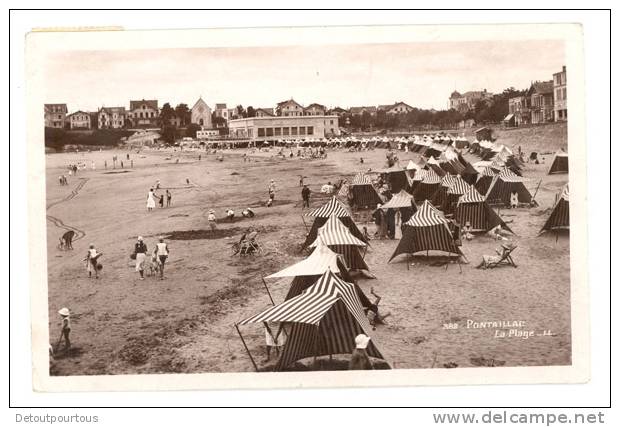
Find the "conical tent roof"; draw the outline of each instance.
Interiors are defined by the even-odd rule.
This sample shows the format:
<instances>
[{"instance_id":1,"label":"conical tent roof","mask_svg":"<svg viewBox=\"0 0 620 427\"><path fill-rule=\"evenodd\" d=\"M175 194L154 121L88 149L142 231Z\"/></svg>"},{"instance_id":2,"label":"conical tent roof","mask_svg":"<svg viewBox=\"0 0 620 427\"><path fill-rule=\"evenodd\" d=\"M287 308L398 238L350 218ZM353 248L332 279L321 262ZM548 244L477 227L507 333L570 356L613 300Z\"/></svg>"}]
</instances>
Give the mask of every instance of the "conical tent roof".
<instances>
[{"instance_id":1,"label":"conical tent roof","mask_svg":"<svg viewBox=\"0 0 620 427\"><path fill-rule=\"evenodd\" d=\"M414 203L414 199L412 195L408 193L404 190L402 190L393 196L390 200L382 205L380 209L391 209L404 208L408 207L411 208L413 203Z\"/></svg>"},{"instance_id":2,"label":"conical tent roof","mask_svg":"<svg viewBox=\"0 0 620 427\"><path fill-rule=\"evenodd\" d=\"M338 217L349 217L350 215L344 204L338 200L334 195L326 204L318 208L317 208L306 214L308 216L327 218L335 214Z\"/></svg>"},{"instance_id":3,"label":"conical tent roof","mask_svg":"<svg viewBox=\"0 0 620 427\"><path fill-rule=\"evenodd\" d=\"M323 226L318 229L318 238L308 247L315 247L321 244L321 242L325 245L343 245L366 246L368 245L351 234L349 230L337 217L332 215Z\"/></svg>"},{"instance_id":4,"label":"conical tent roof","mask_svg":"<svg viewBox=\"0 0 620 427\"><path fill-rule=\"evenodd\" d=\"M464 194L468 191L471 186L466 182L465 182L461 176L456 176L453 181L448 190L448 194Z\"/></svg>"},{"instance_id":5,"label":"conical tent roof","mask_svg":"<svg viewBox=\"0 0 620 427\"><path fill-rule=\"evenodd\" d=\"M428 169L425 174L423 178L422 182L426 184L437 184L441 182L442 181L442 177L441 177L432 169Z\"/></svg>"},{"instance_id":6,"label":"conical tent roof","mask_svg":"<svg viewBox=\"0 0 620 427\"><path fill-rule=\"evenodd\" d=\"M555 229L568 229L570 226L570 213L569 190L569 185L566 183L560 194L549 217L540 232L540 233Z\"/></svg>"},{"instance_id":7,"label":"conical tent roof","mask_svg":"<svg viewBox=\"0 0 620 427\"><path fill-rule=\"evenodd\" d=\"M485 200L484 196L483 196L472 186L470 186L466 193L465 193L459 198L458 203L459 204L476 203L484 202Z\"/></svg>"},{"instance_id":8,"label":"conical tent roof","mask_svg":"<svg viewBox=\"0 0 620 427\"><path fill-rule=\"evenodd\" d=\"M426 199L417 211L405 224L411 226L420 227L424 227L437 225L444 224L448 224L450 221L445 218L441 212L436 208Z\"/></svg>"},{"instance_id":9,"label":"conical tent roof","mask_svg":"<svg viewBox=\"0 0 620 427\"><path fill-rule=\"evenodd\" d=\"M280 271L265 277L268 278L278 278L287 277L306 276L321 275L328 269L334 272L340 272L338 265L338 254L334 252L321 242L318 242L314 250L307 258Z\"/></svg>"},{"instance_id":10,"label":"conical tent roof","mask_svg":"<svg viewBox=\"0 0 620 427\"><path fill-rule=\"evenodd\" d=\"M455 175L447 174L441 179L441 186L444 187L451 187L451 186L454 182L456 178L456 176Z\"/></svg>"},{"instance_id":11,"label":"conical tent roof","mask_svg":"<svg viewBox=\"0 0 620 427\"><path fill-rule=\"evenodd\" d=\"M409 160L409 161L406 167L407 170L418 170L422 168L416 163L412 160Z\"/></svg>"},{"instance_id":12,"label":"conical tent roof","mask_svg":"<svg viewBox=\"0 0 620 427\"><path fill-rule=\"evenodd\" d=\"M293 324L277 368L282 369L295 361L306 357L330 354L350 354L355 346L355 337L362 332L369 336L370 326L354 285L343 281L330 271L326 271L315 283L297 296L242 321L239 325L268 322L285 322ZM384 359L381 353L372 338L367 348L368 356Z\"/></svg>"}]
</instances>

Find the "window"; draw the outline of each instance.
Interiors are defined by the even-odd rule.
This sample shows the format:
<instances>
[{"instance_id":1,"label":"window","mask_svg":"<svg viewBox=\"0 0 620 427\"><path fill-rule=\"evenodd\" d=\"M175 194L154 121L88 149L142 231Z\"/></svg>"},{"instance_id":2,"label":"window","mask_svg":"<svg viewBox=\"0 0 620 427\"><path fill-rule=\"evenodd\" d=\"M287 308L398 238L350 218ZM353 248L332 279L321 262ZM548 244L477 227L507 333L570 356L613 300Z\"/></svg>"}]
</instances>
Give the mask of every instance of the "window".
<instances>
[{"instance_id":1,"label":"window","mask_svg":"<svg viewBox=\"0 0 620 427\"><path fill-rule=\"evenodd\" d=\"M282 127L282 135L285 136L289 136L289 129L288 127L284 127L283 129Z\"/></svg>"},{"instance_id":2,"label":"window","mask_svg":"<svg viewBox=\"0 0 620 427\"><path fill-rule=\"evenodd\" d=\"M291 127L291 136L297 136L297 127Z\"/></svg>"},{"instance_id":3,"label":"window","mask_svg":"<svg viewBox=\"0 0 620 427\"><path fill-rule=\"evenodd\" d=\"M269 137L273 136L273 130L274 132L273 128L266 128L266 136Z\"/></svg>"},{"instance_id":4,"label":"window","mask_svg":"<svg viewBox=\"0 0 620 427\"><path fill-rule=\"evenodd\" d=\"M265 135L265 128L258 128L258 137L264 137Z\"/></svg>"},{"instance_id":5,"label":"window","mask_svg":"<svg viewBox=\"0 0 620 427\"><path fill-rule=\"evenodd\" d=\"M252 130L251 128L247 130L248 137L253 137L253 128Z\"/></svg>"},{"instance_id":6,"label":"window","mask_svg":"<svg viewBox=\"0 0 620 427\"><path fill-rule=\"evenodd\" d=\"M306 128L302 126L300 127L299 128L299 135L305 135L306 133Z\"/></svg>"},{"instance_id":7,"label":"window","mask_svg":"<svg viewBox=\"0 0 620 427\"><path fill-rule=\"evenodd\" d=\"M330 120L330 125L333 125L333 120L334 119Z\"/></svg>"},{"instance_id":8,"label":"window","mask_svg":"<svg viewBox=\"0 0 620 427\"><path fill-rule=\"evenodd\" d=\"M281 136L281 133L282 129L280 128L275 128L274 131L274 135L277 136Z\"/></svg>"},{"instance_id":9,"label":"window","mask_svg":"<svg viewBox=\"0 0 620 427\"><path fill-rule=\"evenodd\" d=\"M566 88L562 88L562 99L565 100L567 99L566 90Z\"/></svg>"},{"instance_id":10,"label":"window","mask_svg":"<svg viewBox=\"0 0 620 427\"><path fill-rule=\"evenodd\" d=\"M311 126L307 127L307 135L313 135L313 128L314 127Z\"/></svg>"}]
</instances>

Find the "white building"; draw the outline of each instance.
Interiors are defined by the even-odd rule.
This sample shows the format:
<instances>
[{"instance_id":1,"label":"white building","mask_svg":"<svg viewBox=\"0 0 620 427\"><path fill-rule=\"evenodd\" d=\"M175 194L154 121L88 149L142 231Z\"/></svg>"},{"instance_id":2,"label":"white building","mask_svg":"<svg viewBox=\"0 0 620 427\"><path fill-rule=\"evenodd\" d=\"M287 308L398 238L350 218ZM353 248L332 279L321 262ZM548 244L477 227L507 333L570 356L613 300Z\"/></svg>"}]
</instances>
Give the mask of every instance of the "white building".
<instances>
[{"instance_id":1,"label":"white building","mask_svg":"<svg viewBox=\"0 0 620 427\"><path fill-rule=\"evenodd\" d=\"M254 141L270 141L284 139L313 139L340 135L340 130L338 126L338 116L334 115L328 116L290 116L256 117L233 120L229 121L229 133L230 137L239 138L247 138Z\"/></svg>"},{"instance_id":2,"label":"white building","mask_svg":"<svg viewBox=\"0 0 620 427\"><path fill-rule=\"evenodd\" d=\"M220 132L216 129L206 129L202 129L197 131L196 134L196 138L200 140L218 136Z\"/></svg>"},{"instance_id":3,"label":"white building","mask_svg":"<svg viewBox=\"0 0 620 427\"><path fill-rule=\"evenodd\" d=\"M77 111L67 116L67 121L68 119L70 129L91 129L91 118L88 112L81 111Z\"/></svg>"},{"instance_id":4,"label":"white building","mask_svg":"<svg viewBox=\"0 0 620 427\"><path fill-rule=\"evenodd\" d=\"M200 97L191 110L191 123L197 124L205 128L212 128L212 110L201 97Z\"/></svg>"}]
</instances>

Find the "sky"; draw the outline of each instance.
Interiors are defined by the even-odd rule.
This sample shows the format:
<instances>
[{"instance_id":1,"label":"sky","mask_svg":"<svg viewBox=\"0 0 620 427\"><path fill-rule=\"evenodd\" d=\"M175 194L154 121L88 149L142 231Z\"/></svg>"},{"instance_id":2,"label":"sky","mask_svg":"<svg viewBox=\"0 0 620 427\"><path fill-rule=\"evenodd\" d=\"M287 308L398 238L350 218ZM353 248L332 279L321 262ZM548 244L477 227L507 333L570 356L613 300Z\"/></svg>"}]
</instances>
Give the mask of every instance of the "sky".
<instances>
[{"instance_id":1,"label":"sky","mask_svg":"<svg viewBox=\"0 0 620 427\"><path fill-rule=\"evenodd\" d=\"M497 93L510 86L523 90L536 80L552 80L552 74L560 71L565 63L563 41L485 41L481 42L335 45L247 48L159 49L132 51L67 51L48 56L45 69L46 87L45 103L66 103L70 112L79 110L95 111L102 106L129 106L129 100L158 99L160 107L167 101L173 106L184 102L191 108L200 96L213 108L215 103L226 103L230 106L275 107L277 102L292 98L304 106L317 102L328 107L344 107L387 104L403 101L414 107L446 109L451 91L486 90Z\"/></svg>"}]
</instances>

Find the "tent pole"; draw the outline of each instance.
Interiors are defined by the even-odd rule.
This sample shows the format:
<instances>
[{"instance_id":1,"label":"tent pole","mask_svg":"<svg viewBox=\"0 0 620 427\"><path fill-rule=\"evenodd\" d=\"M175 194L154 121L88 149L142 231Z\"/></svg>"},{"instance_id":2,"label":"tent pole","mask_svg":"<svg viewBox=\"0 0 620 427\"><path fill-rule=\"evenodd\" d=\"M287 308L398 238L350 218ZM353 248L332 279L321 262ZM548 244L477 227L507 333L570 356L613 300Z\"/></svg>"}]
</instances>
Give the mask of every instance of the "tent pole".
<instances>
[{"instance_id":1,"label":"tent pole","mask_svg":"<svg viewBox=\"0 0 620 427\"><path fill-rule=\"evenodd\" d=\"M253 365L256 372L258 372L258 368L253 358L239 329L237 324L235 324L235 327L242 342L247 353Z\"/></svg>"},{"instance_id":2,"label":"tent pole","mask_svg":"<svg viewBox=\"0 0 620 427\"><path fill-rule=\"evenodd\" d=\"M307 232L308 230L308 228L303 215L301 215L302 221L303 222L306 229ZM303 206L302 209L303 211Z\"/></svg>"},{"instance_id":3,"label":"tent pole","mask_svg":"<svg viewBox=\"0 0 620 427\"><path fill-rule=\"evenodd\" d=\"M261 279L266 290L270 300L271 300L272 305L274 305L275 307L275 303L273 299L266 283L264 279L264 278L261 277Z\"/></svg>"}]
</instances>

